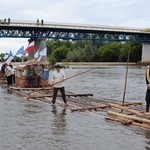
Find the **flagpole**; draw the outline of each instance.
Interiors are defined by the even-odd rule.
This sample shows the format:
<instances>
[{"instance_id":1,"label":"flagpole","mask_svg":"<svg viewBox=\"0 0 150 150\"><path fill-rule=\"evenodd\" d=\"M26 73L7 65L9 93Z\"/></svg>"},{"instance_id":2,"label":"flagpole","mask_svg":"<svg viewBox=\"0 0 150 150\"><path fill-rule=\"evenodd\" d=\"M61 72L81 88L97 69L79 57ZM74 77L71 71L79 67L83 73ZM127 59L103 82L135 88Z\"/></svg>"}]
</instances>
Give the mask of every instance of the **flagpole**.
<instances>
[{"instance_id":1,"label":"flagpole","mask_svg":"<svg viewBox=\"0 0 150 150\"><path fill-rule=\"evenodd\" d=\"M21 58L22 62L24 62L24 57L22 55Z\"/></svg>"}]
</instances>

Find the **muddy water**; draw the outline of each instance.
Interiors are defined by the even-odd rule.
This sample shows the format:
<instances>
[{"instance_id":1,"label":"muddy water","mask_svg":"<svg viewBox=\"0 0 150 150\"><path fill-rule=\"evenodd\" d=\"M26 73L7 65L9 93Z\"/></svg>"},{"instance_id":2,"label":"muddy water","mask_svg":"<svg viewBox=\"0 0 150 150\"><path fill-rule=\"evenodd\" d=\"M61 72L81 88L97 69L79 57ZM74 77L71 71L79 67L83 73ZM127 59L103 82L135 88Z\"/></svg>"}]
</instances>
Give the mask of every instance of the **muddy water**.
<instances>
[{"instance_id":1,"label":"muddy water","mask_svg":"<svg viewBox=\"0 0 150 150\"><path fill-rule=\"evenodd\" d=\"M133 126L124 126L118 123L111 123L104 120L106 114L103 112L77 112L71 113L70 110L65 110L57 105L56 109L52 109L50 105L33 101L27 101L22 97L16 93L9 92L5 89L0 88L0 150L76 150L74 149L81 150L150 150L150 132L146 130L140 129ZM124 87L125 73L126 68L123 66L103 66L90 72L66 81L66 90L78 93L94 93L93 98L108 98L122 101ZM144 102L146 88L145 83L145 67L132 67L129 67L127 88L125 101L140 101ZM85 69L73 69L70 65L70 68L65 70L68 77L75 74L85 71Z\"/></svg>"}]
</instances>

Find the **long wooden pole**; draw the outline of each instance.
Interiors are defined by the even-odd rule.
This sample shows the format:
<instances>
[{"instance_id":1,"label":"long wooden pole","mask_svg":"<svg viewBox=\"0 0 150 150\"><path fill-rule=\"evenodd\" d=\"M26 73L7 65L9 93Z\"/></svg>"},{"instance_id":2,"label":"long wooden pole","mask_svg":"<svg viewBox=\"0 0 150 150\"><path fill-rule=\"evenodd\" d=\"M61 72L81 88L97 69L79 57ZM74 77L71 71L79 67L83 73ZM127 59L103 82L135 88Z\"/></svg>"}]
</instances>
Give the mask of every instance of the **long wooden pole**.
<instances>
[{"instance_id":1,"label":"long wooden pole","mask_svg":"<svg viewBox=\"0 0 150 150\"><path fill-rule=\"evenodd\" d=\"M65 79L63 81L67 80L80 75L86 73L95 69L97 68L93 68L91 69L90 69L86 71L76 74ZM51 88L54 87L52 86L58 83L62 82L62 80L60 81L53 83L55 84L50 84ZM41 89L37 89L36 91L47 89L48 88L39 88ZM35 91L33 91L28 94L31 94Z\"/></svg>"},{"instance_id":2,"label":"long wooden pole","mask_svg":"<svg viewBox=\"0 0 150 150\"><path fill-rule=\"evenodd\" d=\"M90 69L86 71L76 74L65 79L63 81L65 81L72 78L83 74L93 70L97 68L93 68L91 69ZM62 82L62 79L61 81L56 82L52 84L49 84L52 86L58 83Z\"/></svg>"},{"instance_id":3,"label":"long wooden pole","mask_svg":"<svg viewBox=\"0 0 150 150\"><path fill-rule=\"evenodd\" d=\"M128 70L128 66L130 55L130 44L129 46L128 55L127 62L126 71L125 80L124 91L123 95L122 106L124 104L126 91L127 82Z\"/></svg>"}]
</instances>

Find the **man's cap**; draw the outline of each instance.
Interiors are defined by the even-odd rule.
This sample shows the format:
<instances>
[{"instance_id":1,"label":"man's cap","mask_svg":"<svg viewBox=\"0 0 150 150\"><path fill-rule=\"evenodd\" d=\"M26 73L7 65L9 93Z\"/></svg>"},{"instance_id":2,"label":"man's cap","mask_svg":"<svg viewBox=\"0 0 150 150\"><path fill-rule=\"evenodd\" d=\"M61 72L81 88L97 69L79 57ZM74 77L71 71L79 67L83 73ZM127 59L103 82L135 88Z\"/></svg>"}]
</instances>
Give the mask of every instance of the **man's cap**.
<instances>
[{"instance_id":1,"label":"man's cap","mask_svg":"<svg viewBox=\"0 0 150 150\"><path fill-rule=\"evenodd\" d=\"M61 66L60 65L56 65L55 68L61 68Z\"/></svg>"}]
</instances>

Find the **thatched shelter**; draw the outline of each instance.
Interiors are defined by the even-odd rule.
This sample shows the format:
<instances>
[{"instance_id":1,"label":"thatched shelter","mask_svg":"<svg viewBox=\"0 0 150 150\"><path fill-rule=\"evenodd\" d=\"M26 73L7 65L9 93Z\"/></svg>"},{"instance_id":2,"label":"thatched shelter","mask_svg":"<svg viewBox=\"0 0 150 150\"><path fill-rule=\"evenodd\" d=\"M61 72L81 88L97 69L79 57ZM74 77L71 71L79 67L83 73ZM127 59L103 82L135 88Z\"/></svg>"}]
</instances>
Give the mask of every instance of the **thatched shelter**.
<instances>
[{"instance_id":1,"label":"thatched shelter","mask_svg":"<svg viewBox=\"0 0 150 150\"><path fill-rule=\"evenodd\" d=\"M21 87L25 87L25 82L27 78L27 71L30 65L32 65L36 66L38 62L34 59L23 63L21 63L23 64L16 67L15 68L15 83L16 85ZM39 63L42 65L43 69L44 72L42 73L46 73L48 74L49 72L48 63L47 61L43 61ZM44 75L43 78L41 80L41 86L44 87L48 87L49 85L49 80L45 78L44 79ZM34 80L33 83L33 87L36 87L35 82Z\"/></svg>"}]
</instances>

